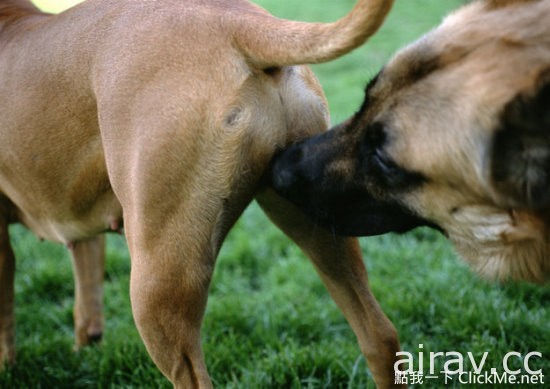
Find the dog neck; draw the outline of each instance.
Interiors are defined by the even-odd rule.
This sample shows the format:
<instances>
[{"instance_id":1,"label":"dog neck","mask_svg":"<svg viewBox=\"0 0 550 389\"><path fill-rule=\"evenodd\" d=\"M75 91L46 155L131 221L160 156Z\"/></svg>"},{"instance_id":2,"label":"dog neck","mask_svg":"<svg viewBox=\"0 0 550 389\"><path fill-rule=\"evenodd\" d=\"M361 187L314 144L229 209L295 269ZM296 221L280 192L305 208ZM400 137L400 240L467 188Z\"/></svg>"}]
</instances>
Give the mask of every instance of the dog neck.
<instances>
[{"instance_id":1,"label":"dog neck","mask_svg":"<svg viewBox=\"0 0 550 389\"><path fill-rule=\"evenodd\" d=\"M0 0L0 29L4 29L8 25L18 21L26 17L32 15L39 14L42 12L29 1L27 0Z\"/></svg>"}]
</instances>

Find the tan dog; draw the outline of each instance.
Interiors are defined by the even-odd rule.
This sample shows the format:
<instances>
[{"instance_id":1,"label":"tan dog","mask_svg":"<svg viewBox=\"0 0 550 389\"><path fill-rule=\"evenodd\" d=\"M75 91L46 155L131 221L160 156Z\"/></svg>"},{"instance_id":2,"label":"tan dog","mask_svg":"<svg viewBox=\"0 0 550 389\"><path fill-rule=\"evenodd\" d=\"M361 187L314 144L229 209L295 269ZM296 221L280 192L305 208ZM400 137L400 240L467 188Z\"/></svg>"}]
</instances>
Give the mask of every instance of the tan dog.
<instances>
[{"instance_id":1,"label":"tan dog","mask_svg":"<svg viewBox=\"0 0 550 389\"><path fill-rule=\"evenodd\" d=\"M317 220L346 235L365 235L394 231L403 231L421 225L437 226L447 234L463 257L481 274L500 279L525 279L536 282L546 282L550 273L549 219L550 199L550 0L514 1L475 1L453 13L436 29L398 53L368 86L364 104L355 116L332 131L292 147L278 157L274 165L273 180L275 187Z\"/></svg>"},{"instance_id":2,"label":"tan dog","mask_svg":"<svg viewBox=\"0 0 550 389\"><path fill-rule=\"evenodd\" d=\"M255 197L272 220L296 242L313 261L332 296L352 326L378 385L391 386L398 343L396 333L368 289L365 269L356 240L336 238L312 225L293 205L261 186L261 178L275 150L328 128L326 100L312 71L300 64L326 61L345 53L362 43L379 28L393 1L360 0L348 16L333 24L311 24L279 20L244 0L150 0L88 1L57 16L43 14L25 0L0 0L0 361L11 362L15 359L13 305L14 256L9 243L8 224L21 221L40 237L69 245L74 261L76 281L75 333L77 347L102 336L101 284L103 269L103 232L125 229L132 260L131 299L136 324L153 360L177 388L211 387L201 351L200 327L215 259L226 234L247 205Z\"/></svg>"}]
</instances>

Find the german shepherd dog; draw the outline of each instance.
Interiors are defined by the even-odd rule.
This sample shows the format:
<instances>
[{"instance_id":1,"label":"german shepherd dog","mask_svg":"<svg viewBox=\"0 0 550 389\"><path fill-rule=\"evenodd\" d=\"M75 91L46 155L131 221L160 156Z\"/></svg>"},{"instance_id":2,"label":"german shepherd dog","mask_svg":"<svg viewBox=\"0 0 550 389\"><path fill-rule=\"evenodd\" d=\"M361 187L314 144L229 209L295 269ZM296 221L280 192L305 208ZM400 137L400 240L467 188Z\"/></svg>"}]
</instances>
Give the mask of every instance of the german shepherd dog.
<instances>
[{"instance_id":1,"label":"german shepherd dog","mask_svg":"<svg viewBox=\"0 0 550 389\"><path fill-rule=\"evenodd\" d=\"M330 131L294 145L275 158L271 175L272 184L278 192L296 204L315 221L343 235L353 236L406 231L417 226L428 225L442 230L454 244L459 254L484 276L500 280L521 279L542 283L548 280L550 269L549 223L550 215L550 0L501 1L473 1L447 17L440 26L397 53L367 86L364 103L353 117Z\"/></svg>"}]
</instances>

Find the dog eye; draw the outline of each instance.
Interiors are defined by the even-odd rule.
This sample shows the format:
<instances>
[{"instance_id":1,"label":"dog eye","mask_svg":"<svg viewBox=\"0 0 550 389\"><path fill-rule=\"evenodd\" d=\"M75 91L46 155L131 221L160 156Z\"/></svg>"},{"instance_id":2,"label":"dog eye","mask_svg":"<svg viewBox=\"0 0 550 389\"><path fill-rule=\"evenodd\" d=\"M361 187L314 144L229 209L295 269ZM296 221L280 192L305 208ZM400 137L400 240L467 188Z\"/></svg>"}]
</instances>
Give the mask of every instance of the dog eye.
<instances>
[{"instance_id":1,"label":"dog eye","mask_svg":"<svg viewBox=\"0 0 550 389\"><path fill-rule=\"evenodd\" d=\"M360 166L357 171L361 174L369 181L384 190L402 190L416 186L426 181L426 179L422 174L408 170L398 165L386 150L390 142L388 138L387 129L383 123L379 122L375 122L368 125L365 131L363 140L360 145L358 162Z\"/></svg>"},{"instance_id":2,"label":"dog eye","mask_svg":"<svg viewBox=\"0 0 550 389\"><path fill-rule=\"evenodd\" d=\"M370 165L370 175L375 178L379 185L386 187L400 187L406 174L406 172L393 162L393 161L384 151L382 147L375 149L371 156L369 165Z\"/></svg>"},{"instance_id":3,"label":"dog eye","mask_svg":"<svg viewBox=\"0 0 550 389\"><path fill-rule=\"evenodd\" d=\"M361 154L362 158L366 164L367 169L375 172L379 172L383 174L388 173L392 170L393 165L390 159L384 151L384 147L387 142L387 137L384 125L380 122L376 122L369 124L365 131L364 139L361 145Z\"/></svg>"},{"instance_id":4,"label":"dog eye","mask_svg":"<svg viewBox=\"0 0 550 389\"><path fill-rule=\"evenodd\" d=\"M373 163L375 164L382 174L386 176L390 176L399 170L398 168L384 152L381 148L376 148L372 156Z\"/></svg>"},{"instance_id":5,"label":"dog eye","mask_svg":"<svg viewBox=\"0 0 550 389\"><path fill-rule=\"evenodd\" d=\"M385 188L389 190L402 190L409 189L423 183L427 180L422 174L404 169L395 163L388 154L385 153L383 148L381 147L374 150L370 157L370 162L368 162L369 170L367 174L375 180L381 188Z\"/></svg>"}]
</instances>

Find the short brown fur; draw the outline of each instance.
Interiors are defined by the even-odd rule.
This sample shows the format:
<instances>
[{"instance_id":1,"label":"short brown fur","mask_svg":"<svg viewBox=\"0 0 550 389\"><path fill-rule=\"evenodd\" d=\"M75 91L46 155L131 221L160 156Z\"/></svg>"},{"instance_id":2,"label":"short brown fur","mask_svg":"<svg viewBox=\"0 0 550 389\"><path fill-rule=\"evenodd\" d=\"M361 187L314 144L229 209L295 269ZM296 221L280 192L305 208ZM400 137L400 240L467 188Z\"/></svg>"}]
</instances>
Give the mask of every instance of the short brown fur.
<instances>
[{"instance_id":1,"label":"short brown fur","mask_svg":"<svg viewBox=\"0 0 550 389\"><path fill-rule=\"evenodd\" d=\"M399 348L396 332L368 289L365 269L356 240L337 238L315 227L287 202L262 186L261 178L275 150L328 128L328 112L323 92L312 72L301 64L326 61L350 51L375 32L390 9L392 0L359 0L350 14L333 24L311 24L282 20L243 0L87 1L59 15L40 14L28 1L0 0L0 235L0 364L14 361L14 257L9 242L8 224L22 222L40 237L66 244L72 253L76 283L75 310L76 347L101 338L102 328L103 231L124 229L132 258L131 301L136 323L148 351L159 368L177 388L211 387L201 349L200 328L215 260L226 233L254 197L266 212L311 258L332 295L353 328L379 387L391 386L395 353Z\"/></svg>"}]
</instances>

